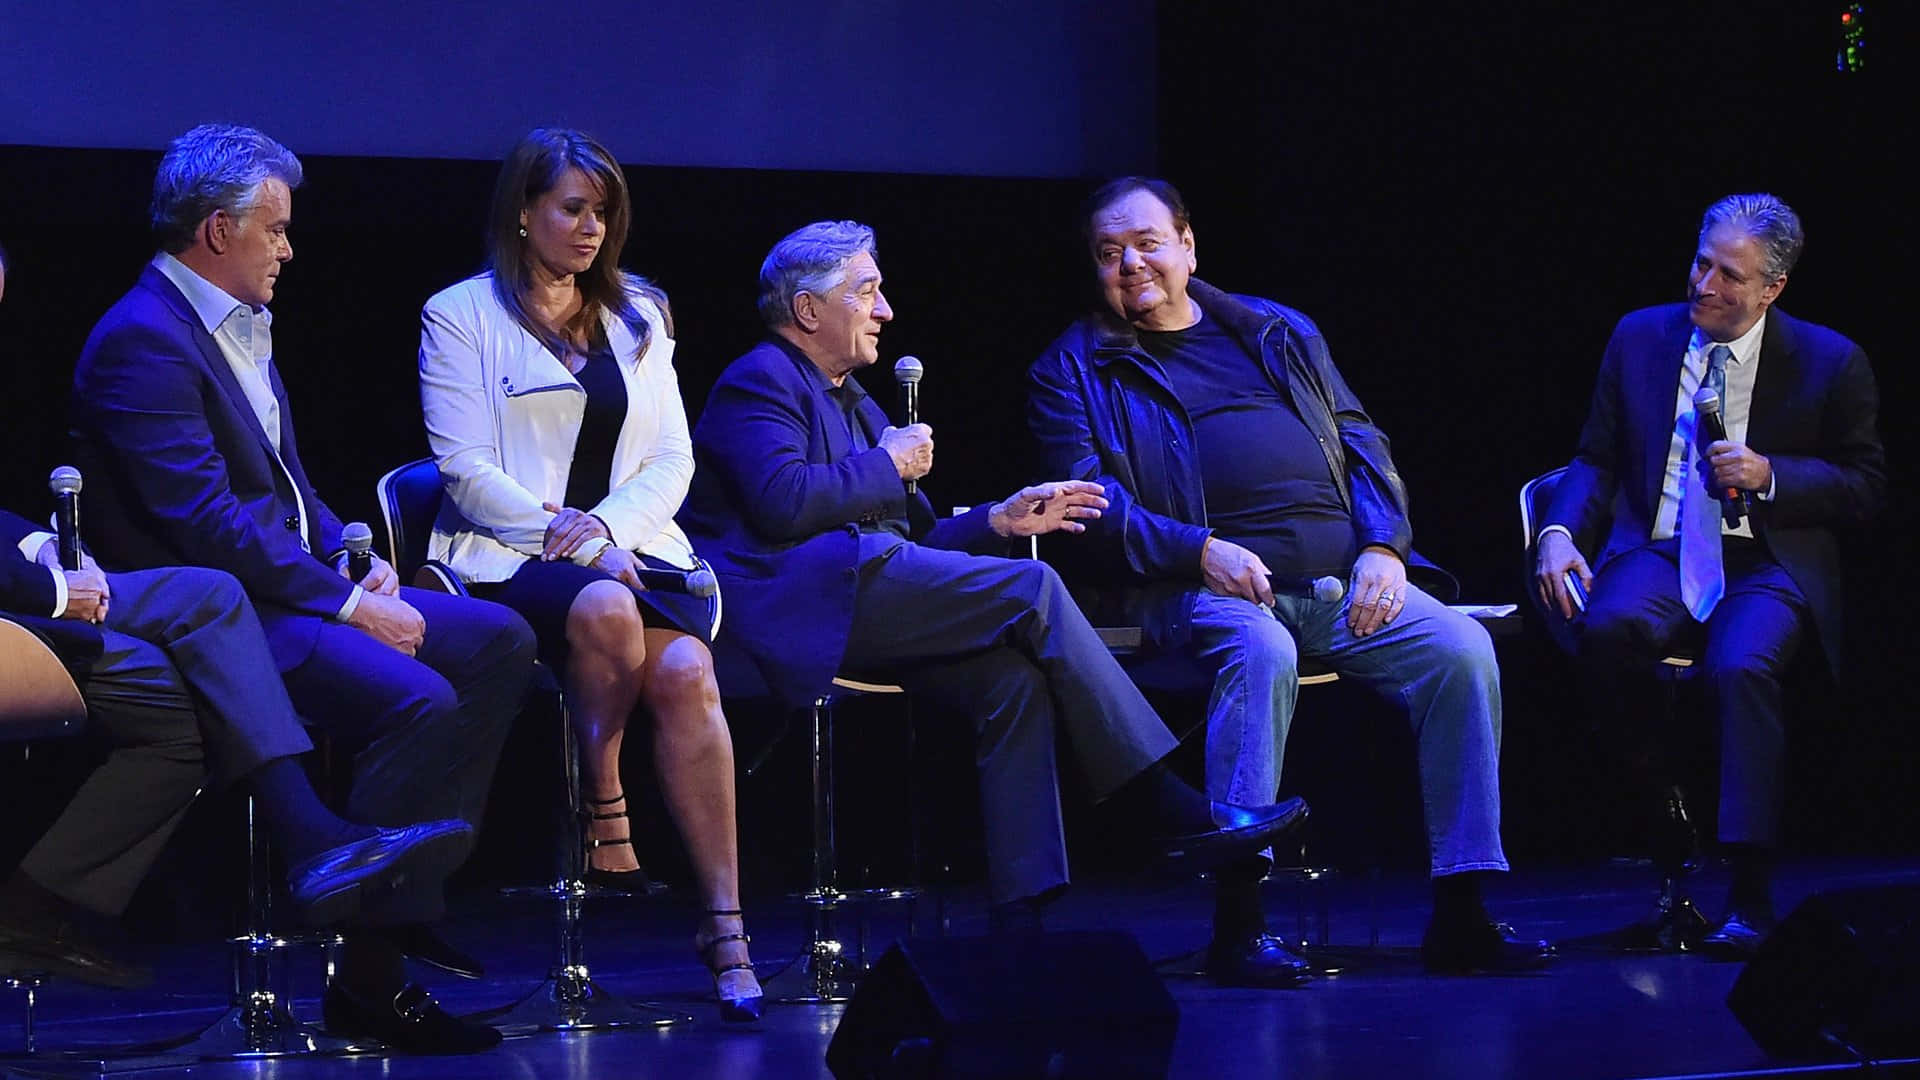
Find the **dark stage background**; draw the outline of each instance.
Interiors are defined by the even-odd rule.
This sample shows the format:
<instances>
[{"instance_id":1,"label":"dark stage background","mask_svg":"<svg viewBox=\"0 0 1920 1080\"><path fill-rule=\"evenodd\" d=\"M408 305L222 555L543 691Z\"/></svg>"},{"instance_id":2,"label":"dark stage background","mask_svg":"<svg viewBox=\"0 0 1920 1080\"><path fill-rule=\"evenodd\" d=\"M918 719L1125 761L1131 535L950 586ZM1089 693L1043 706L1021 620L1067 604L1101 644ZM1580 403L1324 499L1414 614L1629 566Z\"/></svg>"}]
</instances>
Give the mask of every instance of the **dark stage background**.
<instances>
[{"instance_id":1,"label":"dark stage background","mask_svg":"<svg viewBox=\"0 0 1920 1080\"><path fill-rule=\"evenodd\" d=\"M1834 72L1838 3L1519 5L1159 4L1156 23L1034 38L1065 53L1007 51L981 60L1020 72L1070 65L1093 152L1064 170L1050 157L1029 169L851 172L722 168L621 143L638 210L626 262L669 290L678 324L680 381L692 416L725 363L755 341L754 272L772 240L809 219L850 216L875 225L897 320L885 335L885 359L912 352L926 361L923 413L940 439L939 467L926 486L940 504L999 498L1030 475L1023 369L1089 299L1074 210L1092 181L1116 169L1156 170L1183 186L1194 212L1202 278L1299 306L1322 324L1344 373L1388 432L1414 497L1417 546L1460 576L1470 599L1522 601L1515 492L1570 454L1602 346L1619 314L1680 297L1701 209L1730 190L1774 190L1803 214L1810 243L1780 306L1859 340L1877 364L1894 502L1851 560L1853 682L1836 689L1811 672L1799 688L1791 842L1811 850L1915 851L1920 834L1911 785L1919 745L1905 691L1912 540L1913 380L1897 333L1913 316L1898 296L1913 245L1908 151L1912 18L1891 4L1873 5L1872 67L1847 77ZM307 154L308 184L295 196L294 253L275 302L276 342L315 483L343 518L377 520L371 485L385 468L424 454L414 371L420 302L479 265L481 218L496 166L426 148L408 157ZM45 474L61 460L65 388L85 333L151 255L143 215L157 151L80 133L62 147L0 146L0 241L11 253L0 338L6 376L0 505L43 513ZM1619 801L1594 755L1563 661L1535 629L1500 644L1507 695L1506 818L1511 853L1532 861L1594 857L1622 847ZM1317 803L1333 855L1419 864L1423 856L1405 734L1365 698L1339 687L1304 694L1288 779ZM883 136L914 143L909 104L861 86L861 52L845 51L847 80L778 118L824 147L849 139L849 118L884 113ZM799 746L789 737L743 792L743 847L767 854L799 844ZM964 739L926 736L934 860L971 872ZM900 818L884 788L849 823L850 866L887 863ZM855 761L882 769L899 750L884 709L853 709L845 740ZM741 709L743 759L778 731L773 719ZM503 778L500 817L538 793L522 778ZM1051 16L1079 28L1099 22L1097 7L1065 4ZM510 86L472 111L521 115ZM299 153L311 149L299 126L268 129ZM237 100L219 119L282 115ZM668 864L678 857L663 825L648 846ZM797 873L797 860L764 854L773 877ZM890 402L887 372L876 369L863 381Z\"/></svg>"}]
</instances>

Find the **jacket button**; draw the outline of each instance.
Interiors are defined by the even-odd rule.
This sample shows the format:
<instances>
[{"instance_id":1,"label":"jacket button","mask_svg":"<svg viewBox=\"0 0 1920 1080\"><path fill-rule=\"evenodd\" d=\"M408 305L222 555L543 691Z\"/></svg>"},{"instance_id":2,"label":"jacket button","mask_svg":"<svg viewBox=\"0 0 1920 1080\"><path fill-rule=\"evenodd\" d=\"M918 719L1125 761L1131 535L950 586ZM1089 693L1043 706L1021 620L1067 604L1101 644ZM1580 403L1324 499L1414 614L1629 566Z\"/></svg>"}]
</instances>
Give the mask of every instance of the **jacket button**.
<instances>
[{"instance_id":1,"label":"jacket button","mask_svg":"<svg viewBox=\"0 0 1920 1080\"><path fill-rule=\"evenodd\" d=\"M300 526L300 521L297 515L288 515L284 520L283 525L290 531L297 531Z\"/></svg>"}]
</instances>

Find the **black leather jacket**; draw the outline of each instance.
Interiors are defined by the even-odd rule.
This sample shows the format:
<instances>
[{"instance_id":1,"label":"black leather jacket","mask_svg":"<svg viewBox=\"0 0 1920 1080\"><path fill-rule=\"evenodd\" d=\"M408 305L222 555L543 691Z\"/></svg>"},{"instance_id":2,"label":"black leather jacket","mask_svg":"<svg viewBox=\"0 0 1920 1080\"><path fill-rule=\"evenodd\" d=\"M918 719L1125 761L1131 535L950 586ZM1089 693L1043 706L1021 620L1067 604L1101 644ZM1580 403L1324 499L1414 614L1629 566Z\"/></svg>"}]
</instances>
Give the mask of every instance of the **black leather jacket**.
<instances>
[{"instance_id":1,"label":"black leather jacket","mask_svg":"<svg viewBox=\"0 0 1920 1080\"><path fill-rule=\"evenodd\" d=\"M1201 586L1201 552L1210 534L1192 422L1158 362L1145 352L1131 326L1104 312L1083 318L1062 334L1030 368L1029 423L1040 445L1048 479L1092 480L1104 484L1111 507L1081 536L1058 542L1054 560L1095 622L1141 624L1153 644L1173 648L1187 641L1193 596ZM1458 589L1442 571L1414 563L1406 490L1390 457L1389 444L1334 367L1325 341L1312 321L1299 312L1265 299L1227 294L1196 279L1189 282L1189 296L1254 354L1266 376L1294 405L1319 442L1334 476L1346 478L1343 495L1360 547L1384 545L1417 570L1416 582L1448 601Z\"/></svg>"}]
</instances>

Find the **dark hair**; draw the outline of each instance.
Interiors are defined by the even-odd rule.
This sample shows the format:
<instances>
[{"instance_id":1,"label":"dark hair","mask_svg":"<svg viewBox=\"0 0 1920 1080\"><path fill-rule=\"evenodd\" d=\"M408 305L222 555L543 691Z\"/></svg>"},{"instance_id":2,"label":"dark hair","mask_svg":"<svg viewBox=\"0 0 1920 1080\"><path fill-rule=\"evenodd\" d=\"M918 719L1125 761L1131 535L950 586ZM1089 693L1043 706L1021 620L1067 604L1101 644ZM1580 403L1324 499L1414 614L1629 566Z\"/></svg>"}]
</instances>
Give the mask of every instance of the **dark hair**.
<instances>
[{"instance_id":1,"label":"dark hair","mask_svg":"<svg viewBox=\"0 0 1920 1080\"><path fill-rule=\"evenodd\" d=\"M1084 242L1090 247L1093 239L1093 216L1136 191L1145 191L1153 195L1170 211L1176 233L1190 229L1190 216L1180 192L1170 182L1158 178L1130 175L1107 181L1094 191L1084 203L1081 218L1081 229Z\"/></svg>"},{"instance_id":2,"label":"dark hair","mask_svg":"<svg viewBox=\"0 0 1920 1080\"><path fill-rule=\"evenodd\" d=\"M151 224L162 250L175 255L191 247L200 224L217 209L237 216L252 208L260 185L269 178L279 178L291 191L303 183L303 166L291 151L255 128L235 125L203 124L172 140L157 168L150 211Z\"/></svg>"},{"instance_id":3,"label":"dark hair","mask_svg":"<svg viewBox=\"0 0 1920 1080\"><path fill-rule=\"evenodd\" d=\"M632 330L644 355L650 343L650 326L631 301L633 292L649 298L659 309L669 335L673 330L666 295L644 279L620 271L619 262L631 223L631 205L624 173L609 151L593 138L577 130L544 128L530 131L506 157L494 191L486 239L488 260L498 301L526 329L559 356L566 353L570 342L531 316L524 302L530 288L526 243L520 215L536 199L554 188L569 168L577 168L600 186L606 202L606 235L591 267L574 277L584 303L571 329L585 328L591 349L601 333L600 313L611 312Z\"/></svg>"},{"instance_id":4,"label":"dark hair","mask_svg":"<svg viewBox=\"0 0 1920 1080\"><path fill-rule=\"evenodd\" d=\"M1770 193L1728 195L1711 205L1703 216L1699 237L1702 242L1710 230L1718 224L1731 224L1743 230L1759 244L1765 256L1764 270L1772 281L1784 276L1792 270L1804 246L1804 234L1798 217L1788 205Z\"/></svg>"}]
</instances>

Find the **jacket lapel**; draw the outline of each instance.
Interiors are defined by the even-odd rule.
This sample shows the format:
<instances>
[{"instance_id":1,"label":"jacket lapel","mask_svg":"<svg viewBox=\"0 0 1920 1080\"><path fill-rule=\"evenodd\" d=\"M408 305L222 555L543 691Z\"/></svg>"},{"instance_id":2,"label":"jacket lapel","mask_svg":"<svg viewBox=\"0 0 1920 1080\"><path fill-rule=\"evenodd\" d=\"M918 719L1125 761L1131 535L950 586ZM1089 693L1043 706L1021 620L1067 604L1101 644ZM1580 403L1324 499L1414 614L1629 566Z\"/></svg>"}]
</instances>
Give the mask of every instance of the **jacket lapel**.
<instances>
[{"instance_id":1,"label":"jacket lapel","mask_svg":"<svg viewBox=\"0 0 1920 1080\"><path fill-rule=\"evenodd\" d=\"M210 373L259 445L262 452L270 457L274 456L273 446L246 395L214 338L206 330L190 303L174 284L156 269L149 265L142 273L141 283L156 293L168 307L185 325ZM274 389L284 415L287 406L276 379Z\"/></svg>"},{"instance_id":2,"label":"jacket lapel","mask_svg":"<svg viewBox=\"0 0 1920 1080\"><path fill-rule=\"evenodd\" d=\"M1795 362L1797 343L1789 317L1776 309L1769 312L1763 335L1758 367L1749 411L1746 440L1749 445L1767 443L1767 437L1776 434L1790 399L1797 366Z\"/></svg>"},{"instance_id":3,"label":"jacket lapel","mask_svg":"<svg viewBox=\"0 0 1920 1080\"><path fill-rule=\"evenodd\" d=\"M1649 526L1657 513L1665 478L1673 431L1684 356L1693 330L1684 305L1675 305L1672 316L1662 327L1657 339L1649 343L1644 354L1640 391L1647 420L1644 428L1651 434L1642 450L1648 520Z\"/></svg>"}]
</instances>

